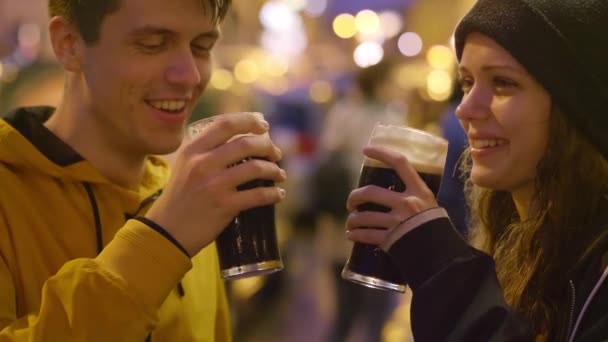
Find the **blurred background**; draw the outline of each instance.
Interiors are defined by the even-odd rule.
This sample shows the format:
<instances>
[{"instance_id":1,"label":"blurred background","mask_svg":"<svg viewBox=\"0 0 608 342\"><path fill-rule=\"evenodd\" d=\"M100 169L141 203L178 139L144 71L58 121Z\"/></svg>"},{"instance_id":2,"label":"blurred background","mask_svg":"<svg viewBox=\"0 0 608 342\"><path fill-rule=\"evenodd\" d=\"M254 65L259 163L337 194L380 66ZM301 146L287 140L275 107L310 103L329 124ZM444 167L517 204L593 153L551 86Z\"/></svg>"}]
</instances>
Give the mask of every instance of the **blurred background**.
<instances>
[{"instance_id":1,"label":"blurred background","mask_svg":"<svg viewBox=\"0 0 608 342\"><path fill-rule=\"evenodd\" d=\"M343 235L344 202L349 191L355 186L361 160L360 149L367 139L374 123L380 121L406 125L444 136L450 141L450 150L439 202L449 209L458 228L464 231L464 210L460 185L452 166L464 144L464 137L452 114L460 95L455 85L456 63L453 48L452 33L458 21L472 4L474 0L233 0L234 6L223 24L223 36L214 53L214 73L207 90L200 100L192 120L232 111L261 111L272 124L272 137L285 153L281 162L290 176L285 186L288 197L277 209L277 227L285 270L270 276L226 282L232 309L235 341L407 341L411 339L409 327L409 294L396 294L364 288L341 280L339 274L351 248ZM48 18L45 0L0 0L0 114L17 106L57 104L62 89L63 72L56 63L47 39L46 24Z\"/></svg>"}]
</instances>

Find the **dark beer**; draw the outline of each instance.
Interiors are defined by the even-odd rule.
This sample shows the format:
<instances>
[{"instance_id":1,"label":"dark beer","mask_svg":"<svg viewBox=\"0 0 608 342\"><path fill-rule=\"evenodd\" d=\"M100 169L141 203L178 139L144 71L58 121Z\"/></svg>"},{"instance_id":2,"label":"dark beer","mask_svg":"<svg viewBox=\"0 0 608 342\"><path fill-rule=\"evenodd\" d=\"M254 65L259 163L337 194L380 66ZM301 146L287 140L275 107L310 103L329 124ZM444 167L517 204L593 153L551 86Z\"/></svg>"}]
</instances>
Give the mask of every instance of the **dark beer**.
<instances>
[{"instance_id":1,"label":"dark beer","mask_svg":"<svg viewBox=\"0 0 608 342\"><path fill-rule=\"evenodd\" d=\"M378 247L374 245L359 243L354 243L352 251L348 263L348 269L352 272L369 277L380 279L393 284L405 284L397 268L393 264L388 255ZM375 185L399 192L405 191L405 185L393 169L381 167L364 166L361 172L358 187L362 187L368 185ZM442 177L440 174L419 173L420 177L424 180L427 185L436 196L439 190ZM364 203L357 207L357 211L372 211L389 212L390 208L373 203Z\"/></svg>"},{"instance_id":2,"label":"dark beer","mask_svg":"<svg viewBox=\"0 0 608 342\"><path fill-rule=\"evenodd\" d=\"M389 147L404 154L436 197L440 187L447 148L447 144L439 138L433 137L426 133L402 127L386 125L378 125L374 131L370 144ZM343 278L372 288L385 289L403 292L406 284L400 273L387 254L377 246L360 243L354 243L352 251L343 272ZM406 187L396 171L377 161L366 158L360 174L358 186L374 185L398 192L404 192ZM363 203L357 207L357 211L370 211L389 212L390 208L374 203ZM373 230L375 227L366 227Z\"/></svg>"},{"instance_id":3,"label":"dark beer","mask_svg":"<svg viewBox=\"0 0 608 342\"><path fill-rule=\"evenodd\" d=\"M278 246L275 225L275 205L267 205L246 210L239 213L226 227L216 240L217 249L221 275L224 279L235 279L253 276L265 275L282 270L283 266ZM200 120L188 126L190 136L195 137L209 128L219 118L235 114L229 113L215 116ZM238 192L259 187L269 187L274 186L274 182L269 180L261 180L257 179L237 186ZM230 166L231 167L258 157L249 157ZM251 134L240 134L231 138L230 141ZM258 113L251 113L258 116L263 119L262 115ZM263 135L268 136L268 132Z\"/></svg>"},{"instance_id":4,"label":"dark beer","mask_svg":"<svg viewBox=\"0 0 608 342\"><path fill-rule=\"evenodd\" d=\"M216 241L221 272L225 278L238 278L241 273L246 271L248 276L262 275L271 273L282 269L282 265L275 230L275 205L267 205L246 210L240 213L224 230L218 237ZM274 182L266 180L253 180L236 188L240 191L259 187L267 187L274 186Z\"/></svg>"}]
</instances>

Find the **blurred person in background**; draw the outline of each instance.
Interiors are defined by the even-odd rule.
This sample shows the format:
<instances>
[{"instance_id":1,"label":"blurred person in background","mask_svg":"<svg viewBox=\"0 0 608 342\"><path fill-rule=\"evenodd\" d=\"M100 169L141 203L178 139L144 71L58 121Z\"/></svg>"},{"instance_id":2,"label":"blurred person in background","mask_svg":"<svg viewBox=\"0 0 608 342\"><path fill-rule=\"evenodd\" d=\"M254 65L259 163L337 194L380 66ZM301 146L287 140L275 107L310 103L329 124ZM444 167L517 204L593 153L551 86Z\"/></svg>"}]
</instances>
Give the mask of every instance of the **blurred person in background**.
<instances>
[{"instance_id":1,"label":"blurred person in background","mask_svg":"<svg viewBox=\"0 0 608 342\"><path fill-rule=\"evenodd\" d=\"M254 179L285 180L284 172L275 164L281 153L267 136L258 135L268 131L269 124L254 114L242 113L216 121L212 128L183 143L185 125L195 103L210 78L211 65L210 54L219 36L219 24L230 7L230 0L101 0L97 1L49 0L49 35L57 60L64 70L65 87L58 107L21 107L8 114L0 122L0 341L230 341L231 337L228 308L213 241L233 217L244 209L279 202L285 191L275 186L236 192L236 186ZM155 156L175 151L181 145L171 175L165 162ZM227 168L245 157L254 155L266 158ZM235 134L255 134L225 143Z\"/></svg>"},{"instance_id":2,"label":"blurred person in background","mask_svg":"<svg viewBox=\"0 0 608 342\"><path fill-rule=\"evenodd\" d=\"M376 244L388 253L398 265L413 291L411 318L414 340L419 341L603 341L608 339L608 195L608 74L608 46L603 44L608 27L608 2L601 0L580 1L576 0L479 0L459 24L455 34L461 84L464 96L455 113L468 135L469 145L463 165L467 176L467 190L472 216L471 247L456 233L444 209L438 206L431 192L404 158L389 150L367 147L363 153L395 168L408 187L402 194L371 186L352 191L347 206L352 211L347 222L347 234L352 240ZM393 209L388 213L357 212L352 209L362 202L375 202ZM371 224L388 228L384 231L363 229Z\"/></svg>"},{"instance_id":3,"label":"blurred person in background","mask_svg":"<svg viewBox=\"0 0 608 342\"><path fill-rule=\"evenodd\" d=\"M392 293L368 288L342 279L341 273L353 245L345 241L342 228L348 213L344 204L351 189L356 187L362 160L361 149L367 142L375 123L380 122L401 125L405 124L405 113L397 112L390 107L391 100L390 95L395 92L389 88L397 86L392 82L393 62L385 60L373 66L358 70L355 76L355 90L335 104L328 112L320 139L320 162L313 181L315 203L323 236L330 241L323 244L331 248L330 262L335 284L335 318L329 332L328 341L345 341L355 326L355 322L361 322L366 328L365 341L381 341L382 329L396 303L396 296Z\"/></svg>"},{"instance_id":4,"label":"blurred person in background","mask_svg":"<svg viewBox=\"0 0 608 342\"><path fill-rule=\"evenodd\" d=\"M0 115L4 115L11 109L18 107L28 107L44 105L51 105L56 106L60 101L62 95L64 83L64 74L63 69L57 62L51 62L37 61L30 65L19 71L16 78L10 82L0 83Z\"/></svg>"}]
</instances>

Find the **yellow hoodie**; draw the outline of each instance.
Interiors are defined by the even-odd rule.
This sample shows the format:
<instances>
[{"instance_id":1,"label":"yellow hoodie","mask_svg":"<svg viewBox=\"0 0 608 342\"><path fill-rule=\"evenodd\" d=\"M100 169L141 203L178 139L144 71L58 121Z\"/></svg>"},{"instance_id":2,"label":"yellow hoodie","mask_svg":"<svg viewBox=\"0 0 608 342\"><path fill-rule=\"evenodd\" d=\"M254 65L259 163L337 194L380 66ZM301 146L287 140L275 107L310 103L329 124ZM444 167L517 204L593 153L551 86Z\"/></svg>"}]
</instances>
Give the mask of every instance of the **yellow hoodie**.
<instances>
[{"instance_id":1,"label":"yellow hoodie","mask_svg":"<svg viewBox=\"0 0 608 342\"><path fill-rule=\"evenodd\" d=\"M146 163L146 173L137 191L128 190L110 183L74 151L45 128L41 123L53 113L51 108L18 109L0 122L0 341L135 341L139 342L150 341L230 341L228 310L223 283L220 278L215 247L210 245L191 260L172 242L141 221L133 218L144 213L166 183L169 169L161 159L150 157Z\"/></svg>"}]
</instances>

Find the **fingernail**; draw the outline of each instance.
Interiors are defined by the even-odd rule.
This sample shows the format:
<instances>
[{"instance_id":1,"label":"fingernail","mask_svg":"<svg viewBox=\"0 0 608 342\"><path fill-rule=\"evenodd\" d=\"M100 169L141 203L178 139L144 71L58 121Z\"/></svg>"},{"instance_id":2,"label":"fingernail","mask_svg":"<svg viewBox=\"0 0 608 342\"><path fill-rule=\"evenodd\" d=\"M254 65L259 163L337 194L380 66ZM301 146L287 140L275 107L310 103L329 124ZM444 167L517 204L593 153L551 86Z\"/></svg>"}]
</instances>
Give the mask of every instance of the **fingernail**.
<instances>
[{"instance_id":1,"label":"fingernail","mask_svg":"<svg viewBox=\"0 0 608 342\"><path fill-rule=\"evenodd\" d=\"M287 176L286 172L282 169L280 171L280 176L281 174L282 178L286 178Z\"/></svg>"},{"instance_id":2,"label":"fingernail","mask_svg":"<svg viewBox=\"0 0 608 342\"><path fill-rule=\"evenodd\" d=\"M284 198L286 195L286 191L282 188L278 188L279 194L281 198Z\"/></svg>"},{"instance_id":3,"label":"fingernail","mask_svg":"<svg viewBox=\"0 0 608 342\"><path fill-rule=\"evenodd\" d=\"M264 129L268 130L270 126L268 122L264 120L260 120L260 123Z\"/></svg>"}]
</instances>

